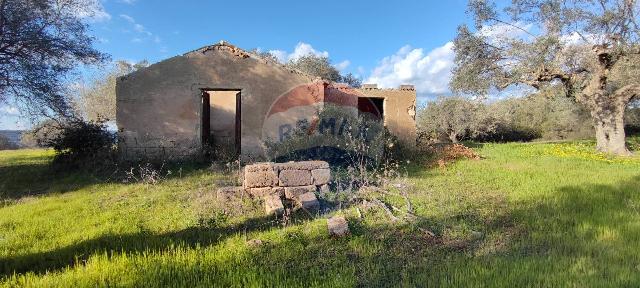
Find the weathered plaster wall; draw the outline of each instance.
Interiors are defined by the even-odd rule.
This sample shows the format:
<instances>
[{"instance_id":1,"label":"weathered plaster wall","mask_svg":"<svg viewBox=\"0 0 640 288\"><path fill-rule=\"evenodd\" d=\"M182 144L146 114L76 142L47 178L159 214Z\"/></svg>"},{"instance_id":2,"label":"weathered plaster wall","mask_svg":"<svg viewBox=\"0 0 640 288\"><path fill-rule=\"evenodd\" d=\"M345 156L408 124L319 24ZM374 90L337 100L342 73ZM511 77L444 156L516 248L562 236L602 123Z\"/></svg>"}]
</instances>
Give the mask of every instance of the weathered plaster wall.
<instances>
[{"instance_id":1,"label":"weathered plaster wall","mask_svg":"<svg viewBox=\"0 0 640 288\"><path fill-rule=\"evenodd\" d=\"M404 85L397 89L385 89L369 88L365 85L364 87L357 90L368 97L379 97L384 98L384 123L390 132L399 138L399 140L409 147L415 147L417 133L415 120L416 110L416 92L412 85Z\"/></svg>"},{"instance_id":2,"label":"weathered plaster wall","mask_svg":"<svg viewBox=\"0 0 640 288\"><path fill-rule=\"evenodd\" d=\"M125 157L135 157L139 155L153 156L157 154L183 155L191 154L201 147L201 90L218 89L234 89L241 90L241 108L242 112L241 137L241 152L244 158L260 157L262 153L260 140L263 121L269 107L279 95L300 84L312 82L311 77L285 68L281 65L256 58L230 45L221 44L207 47L168 59L118 79L117 84L117 124L121 139L120 148Z\"/></svg>"},{"instance_id":3,"label":"weathered plaster wall","mask_svg":"<svg viewBox=\"0 0 640 288\"><path fill-rule=\"evenodd\" d=\"M221 89L232 89L241 91L241 150L242 160L246 162L263 159L262 131L265 118L276 99L299 85L313 83L313 78L302 73L288 69L279 64L261 59L231 45L225 43L205 47L158 63L118 79L117 84L117 122L120 139L120 148L125 157L132 158L142 155L149 157L164 155L180 156L193 154L201 148L202 91ZM391 132L409 145L415 145L415 115L416 93L412 86L397 90L366 88L356 90L369 97L381 97L385 99L384 106L385 123ZM217 96L224 97L231 96L223 94L212 96L211 132L222 134L228 132L231 126L230 115L215 115L216 108L231 110L231 104L215 101ZM320 88L317 93L326 94Z\"/></svg>"}]
</instances>

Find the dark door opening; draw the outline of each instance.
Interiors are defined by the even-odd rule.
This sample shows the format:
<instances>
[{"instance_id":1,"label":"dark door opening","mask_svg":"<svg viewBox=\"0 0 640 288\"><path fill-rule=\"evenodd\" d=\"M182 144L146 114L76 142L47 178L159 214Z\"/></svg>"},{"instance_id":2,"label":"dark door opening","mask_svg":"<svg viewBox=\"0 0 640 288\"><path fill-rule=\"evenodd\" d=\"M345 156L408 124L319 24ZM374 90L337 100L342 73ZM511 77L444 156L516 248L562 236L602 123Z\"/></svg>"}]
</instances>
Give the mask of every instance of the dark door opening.
<instances>
[{"instance_id":1,"label":"dark door opening","mask_svg":"<svg viewBox=\"0 0 640 288\"><path fill-rule=\"evenodd\" d=\"M233 153L240 154L241 136L241 91L233 89L213 89L211 90L203 90L202 97L202 131L201 129L203 147L214 147L216 151L224 153Z\"/></svg>"},{"instance_id":2,"label":"dark door opening","mask_svg":"<svg viewBox=\"0 0 640 288\"><path fill-rule=\"evenodd\" d=\"M358 109L360 114L368 113L371 116L380 120L384 119L384 98L368 97L358 97Z\"/></svg>"},{"instance_id":3,"label":"dark door opening","mask_svg":"<svg viewBox=\"0 0 640 288\"><path fill-rule=\"evenodd\" d=\"M236 95L236 99L235 130L235 142L236 154L240 156L241 146L241 93L239 90Z\"/></svg>"},{"instance_id":4,"label":"dark door opening","mask_svg":"<svg viewBox=\"0 0 640 288\"><path fill-rule=\"evenodd\" d=\"M210 113L211 109L210 104L210 94L203 90L202 97L202 101L201 124L201 142L203 147L210 146L211 142L210 117Z\"/></svg>"}]
</instances>

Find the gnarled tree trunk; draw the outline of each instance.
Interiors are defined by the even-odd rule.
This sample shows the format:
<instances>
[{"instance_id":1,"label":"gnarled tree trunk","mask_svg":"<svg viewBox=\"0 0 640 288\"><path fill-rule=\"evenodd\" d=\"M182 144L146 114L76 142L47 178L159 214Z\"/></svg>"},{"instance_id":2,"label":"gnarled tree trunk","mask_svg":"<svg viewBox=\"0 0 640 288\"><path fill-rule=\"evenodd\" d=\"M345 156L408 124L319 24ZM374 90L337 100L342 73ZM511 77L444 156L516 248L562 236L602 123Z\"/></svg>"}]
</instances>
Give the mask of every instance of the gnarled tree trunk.
<instances>
[{"instance_id":1,"label":"gnarled tree trunk","mask_svg":"<svg viewBox=\"0 0 640 288\"><path fill-rule=\"evenodd\" d=\"M602 152L623 156L628 156L633 154L626 148L626 137L624 129L624 115L626 107L630 100L638 95L640 89L640 85L634 84L630 84L619 89L612 93L605 90L601 89L586 97L582 98L589 109L594 123L597 144L596 149Z\"/></svg>"},{"instance_id":2,"label":"gnarled tree trunk","mask_svg":"<svg viewBox=\"0 0 640 288\"><path fill-rule=\"evenodd\" d=\"M596 139L597 143L596 148L599 151L616 155L627 156L631 155L631 152L627 149L625 141L626 137L624 129L624 113L625 107L617 107L603 113L597 111L601 109L592 109L591 113L594 121L594 126L596 134Z\"/></svg>"}]
</instances>

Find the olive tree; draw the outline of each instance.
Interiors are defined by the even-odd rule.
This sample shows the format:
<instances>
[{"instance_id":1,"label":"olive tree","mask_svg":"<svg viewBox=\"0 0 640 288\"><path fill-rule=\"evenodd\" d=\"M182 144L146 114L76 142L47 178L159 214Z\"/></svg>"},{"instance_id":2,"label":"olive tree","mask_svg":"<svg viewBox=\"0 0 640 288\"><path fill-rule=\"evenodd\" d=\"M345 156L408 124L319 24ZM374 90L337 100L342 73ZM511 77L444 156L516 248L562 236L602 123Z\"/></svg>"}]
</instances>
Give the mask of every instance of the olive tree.
<instances>
[{"instance_id":1,"label":"olive tree","mask_svg":"<svg viewBox=\"0 0 640 288\"><path fill-rule=\"evenodd\" d=\"M466 25L460 25L454 44L455 64L451 86L454 91L465 93L485 94L519 85L542 89L551 85L562 87L565 95L573 98L589 110L594 125L598 151L622 155L630 155L625 145L624 113L628 103L640 95L640 28L638 23L639 3L634 0L513 0L505 7L498 8L497 4L486 0L470 0L468 10L475 22L475 32Z\"/></svg>"},{"instance_id":2,"label":"olive tree","mask_svg":"<svg viewBox=\"0 0 640 288\"><path fill-rule=\"evenodd\" d=\"M426 107L422 108L418 113L418 117L417 124L420 132L431 138L440 138L440 136L446 136L451 142L456 143L463 137L474 133L477 127L476 123L478 116L477 112L478 106L470 100L461 97L451 96L449 97L439 97L436 101L428 103Z\"/></svg>"},{"instance_id":3,"label":"olive tree","mask_svg":"<svg viewBox=\"0 0 640 288\"><path fill-rule=\"evenodd\" d=\"M94 64L102 62L108 57L91 47L95 39L88 34L88 25L85 20L95 14L99 6L98 0L0 0L0 102L13 102L24 112L33 115L48 115L52 112L57 115L69 115L71 108L66 92L66 87L69 73L80 64Z\"/></svg>"},{"instance_id":4,"label":"olive tree","mask_svg":"<svg viewBox=\"0 0 640 288\"><path fill-rule=\"evenodd\" d=\"M80 85L77 99L80 112L89 120L93 121L110 120L115 120L116 114L116 82L117 78L148 66L148 62L145 60L137 63L131 63L124 61L118 61L112 65L111 69L106 70L104 73L99 73L86 85Z\"/></svg>"}]
</instances>

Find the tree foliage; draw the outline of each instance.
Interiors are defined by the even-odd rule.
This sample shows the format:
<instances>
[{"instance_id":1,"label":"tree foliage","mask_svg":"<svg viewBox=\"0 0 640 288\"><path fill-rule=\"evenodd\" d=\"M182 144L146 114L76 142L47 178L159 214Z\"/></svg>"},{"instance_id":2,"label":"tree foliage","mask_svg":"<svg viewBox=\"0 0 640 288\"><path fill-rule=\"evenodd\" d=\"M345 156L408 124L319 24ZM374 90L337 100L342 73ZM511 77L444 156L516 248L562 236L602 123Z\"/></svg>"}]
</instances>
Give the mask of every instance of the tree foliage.
<instances>
[{"instance_id":1,"label":"tree foliage","mask_svg":"<svg viewBox=\"0 0 640 288\"><path fill-rule=\"evenodd\" d=\"M331 64L331 60L325 56L320 56L312 54L308 54L297 58L291 59L287 62L283 64L291 69L295 69L313 76L329 81L348 84L350 87L359 88L362 84L362 80L351 73L341 74L337 68ZM268 51L263 51L255 48L249 51L263 59L275 62L279 62L278 58L273 54Z\"/></svg>"},{"instance_id":2,"label":"tree foliage","mask_svg":"<svg viewBox=\"0 0 640 288\"><path fill-rule=\"evenodd\" d=\"M308 54L295 59L291 59L286 65L291 68L296 69L311 75L327 80L334 82L339 82L341 78L340 72L331 64L328 57L321 56L317 56L312 54Z\"/></svg>"},{"instance_id":3,"label":"tree foliage","mask_svg":"<svg viewBox=\"0 0 640 288\"><path fill-rule=\"evenodd\" d=\"M539 90L551 86L563 87L564 94L584 105L590 112L595 129L598 150L624 155L630 154L625 146L624 121L624 111L629 101L640 95L640 52L638 16L640 8L636 0L514 0L500 11L495 3L482 0L470 0L469 11L475 21L475 32L465 25L460 26L454 43L456 65L451 85L454 90L462 93L487 94L496 89L501 90L517 85L526 85Z\"/></svg>"},{"instance_id":4,"label":"tree foliage","mask_svg":"<svg viewBox=\"0 0 640 288\"><path fill-rule=\"evenodd\" d=\"M447 140L453 142L461 140L469 140L489 142L530 141L536 139L554 140L567 139L581 139L593 134L593 129L589 122L589 115L582 105L569 98L563 97L556 97L553 91L543 91L526 97L508 98L491 102L474 100L463 97L442 97L419 110L417 116L418 130L422 140L430 142Z\"/></svg>"},{"instance_id":5,"label":"tree foliage","mask_svg":"<svg viewBox=\"0 0 640 288\"><path fill-rule=\"evenodd\" d=\"M418 123L419 129L424 136L437 139L443 136L449 139L451 142L456 143L462 138L470 134L474 134L477 130L477 119L481 113L477 113L478 105L465 98L453 96L451 97L441 97L428 105L418 113Z\"/></svg>"},{"instance_id":6,"label":"tree foliage","mask_svg":"<svg viewBox=\"0 0 640 288\"><path fill-rule=\"evenodd\" d=\"M91 121L115 120L116 116L116 84L117 78L148 66L147 60L133 64L125 61L117 61L110 70L104 73L100 73L86 85L79 86L78 97L78 106L85 118Z\"/></svg>"},{"instance_id":7,"label":"tree foliage","mask_svg":"<svg viewBox=\"0 0 640 288\"><path fill-rule=\"evenodd\" d=\"M67 115L70 111L69 99L65 95L65 77L79 64L93 64L103 62L107 57L92 47L94 38L87 34L88 26L82 19L92 16L98 4L95 0L1 0L0 5L0 102L15 102L22 111L38 115L55 113L61 115Z\"/></svg>"},{"instance_id":8,"label":"tree foliage","mask_svg":"<svg viewBox=\"0 0 640 288\"><path fill-rule=\"evenodd\" d=\"M48 134L44 139L40 139L41 146L53 148L56 152L56 162L79 167L94 165L99 162L102 163L112 158L115 147L116 135L108 130L104 122L86 121L73 119L55 126L55 135Z\"/></svg>"}]
</instances>

